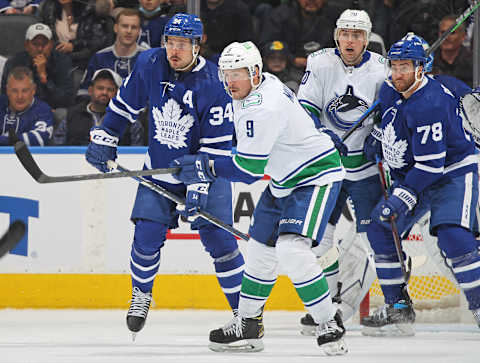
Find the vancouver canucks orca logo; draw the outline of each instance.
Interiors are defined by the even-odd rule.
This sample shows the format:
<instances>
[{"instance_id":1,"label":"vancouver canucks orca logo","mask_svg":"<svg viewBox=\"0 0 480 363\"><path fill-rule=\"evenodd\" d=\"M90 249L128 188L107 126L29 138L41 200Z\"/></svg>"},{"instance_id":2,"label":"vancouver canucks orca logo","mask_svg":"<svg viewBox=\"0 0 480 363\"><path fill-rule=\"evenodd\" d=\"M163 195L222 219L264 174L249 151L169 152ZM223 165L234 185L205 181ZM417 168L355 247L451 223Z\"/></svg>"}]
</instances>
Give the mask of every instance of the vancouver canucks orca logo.
<instances>
[{"instance_id":1,"label":"vancouver canucks orca logo","mask_svg":"<svg viewBox=\"0 0 480 363\"><path fill-rule=\"evenodd\" d=\"M348 85L344 94L342 95L338 95L327 103L326 110L326 114L329 120L338 128L342 130L346 130L350 128L369 107L368 103L354 94L353 86Z\"/></svg>"}]
</instances>

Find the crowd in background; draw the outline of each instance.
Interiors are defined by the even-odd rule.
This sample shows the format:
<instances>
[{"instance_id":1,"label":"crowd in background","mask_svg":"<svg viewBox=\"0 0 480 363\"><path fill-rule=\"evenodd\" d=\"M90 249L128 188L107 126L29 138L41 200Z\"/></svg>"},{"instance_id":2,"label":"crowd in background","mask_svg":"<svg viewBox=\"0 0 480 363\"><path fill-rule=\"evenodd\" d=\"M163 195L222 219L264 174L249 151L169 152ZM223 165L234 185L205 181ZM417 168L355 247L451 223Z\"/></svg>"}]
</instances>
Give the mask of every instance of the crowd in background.
<instances>
[{"instance_id":1,"label":"crowd in background","mask_svg":"<svg viewBox=\"0 0 480 363\"><path fill-rule=\"evenodd\" d=\"M101 124L108 103L131 70L139 53L149 48L160 47L164 25L175 13L187 11L185 0L0 0L0 23L11 14L20 14L33 20L25 34L24 49L14 54L5 54L0 44L0 64L3 68L0 101L0 119L4 120L0 136L0 145L11 145L18 137L30 145L87 145L89 141L89 128ZM264 56L264 70L275 74L294 91L298 89L309 54L322 48L335 47L333 36L335 21L344 9L362 9L368 12L374 26L369 49L385 55L390 45L411 31L423 37L431 44L456 21L457 16L471 4L469 0L273 0L267 1L245 0L201 0L201 17L204 24L205 36L202 42L201 55L216 63L224 47L234 41L254 40ZM446 39L435 53L433 72L453 75L472 87L473 63L471 34L473 26L470 18ZM143 114L136 123L130 126L121 144L126 145L146 145L148 133L147 115Z\"/></svg>"}]
</instances>

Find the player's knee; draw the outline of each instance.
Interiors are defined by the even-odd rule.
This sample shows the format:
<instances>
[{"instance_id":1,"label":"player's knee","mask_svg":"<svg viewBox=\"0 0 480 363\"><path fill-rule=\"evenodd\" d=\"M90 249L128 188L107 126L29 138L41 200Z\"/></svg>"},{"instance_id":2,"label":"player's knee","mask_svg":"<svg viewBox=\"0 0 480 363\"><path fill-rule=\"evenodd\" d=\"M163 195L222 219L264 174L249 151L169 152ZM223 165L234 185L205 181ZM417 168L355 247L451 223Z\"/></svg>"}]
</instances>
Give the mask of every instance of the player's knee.
<instances>
[{"instance_id":1,"label":"player's knee","mask_svg":"<svg viewBox=\"0 0 480 363\"><path fill-rule=\"evenodd\" d=\"M246 272L251 275L261 279L270 280L276 278L277 258L275 248L268 246L257 241L252 238L250 238L247 244L246 267Z\"/></svg>"},{"instance_id":2,"label":"player's knee","mask_svg":"<svg viewBox=\"0 0 480 363\"><path fill-rule=\"evenodd\" d=\"M372 221L369 225L367 229L367 236L371 246L375 253L376 254L389 255L395 253L395 247L393 239L392 231L384 228L381 224L374 221Z\"/></svg>"},{"instance_id":3,"label":"player's knee","mask_svg":"<svg viewBox=\"0 0 480 363\"><path fill-rule=\"evenodd\" d=\"M200 238L206 250L212 258L216 259L227 255L232 253L238 249L238 245L236 240L232 234L218 227L211 225L207 225L199 229Z\"/></svg>"},{"instance_id":4,"label":"player's knee","mask_svg":"<svg viewBox=\"0 0 480 363\"><path fill-rule=\"evenodd\" d=\"M478 244L472 232L462 227L454 225L442 225L437 228L438 241L438 245L448 258L453 258L467 254L477 249Z\"/></svg>"},{"instance_id":5,"label":"player's knee","mask_svg":"<svg viewBox=\"0 0 480 363\"><path fill-rule=\"evenodd\" d=\"M284 234L279 236L276 247L277 258L281 266L287 273L287 274L291 279L304 272L313 269L317 264L316 258L311 249L311 244L312 240L306 237L294 234Z\"/></svg>"},{"instance_id":6,"label":"player's knee","mask_svg":"<svg viewBox=\"0 0 480 363\"><path fill-rule=\"evenodd\" d=\"M167 226L163 224L156 222L144 219L140 219L136 221L133 245L136 251L143 254L150 255L155 253L163 246L165 239L167 230Z\"/></svg>"}]
</instances>

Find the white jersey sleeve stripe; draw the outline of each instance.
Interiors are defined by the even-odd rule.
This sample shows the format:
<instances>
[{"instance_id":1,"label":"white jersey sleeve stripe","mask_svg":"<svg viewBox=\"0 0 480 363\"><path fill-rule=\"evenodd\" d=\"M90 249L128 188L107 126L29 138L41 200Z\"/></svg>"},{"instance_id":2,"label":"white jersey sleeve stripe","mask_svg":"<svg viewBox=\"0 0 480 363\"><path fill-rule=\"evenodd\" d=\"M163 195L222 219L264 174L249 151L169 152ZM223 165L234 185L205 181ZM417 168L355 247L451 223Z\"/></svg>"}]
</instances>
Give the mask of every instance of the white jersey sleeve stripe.
<instances>
[{"instance_id":1,"label":"white jersey sleeve stripe","mask_svg":"<svg viewBox=\"0 0 480 363\"><path fill-rule=\"evenodd\" d=\"M415 162L416 161L427 161L431 160L440 159L446 157L446 151L443 151L445 152L435 154L419 155L414 155Z\"/></svg>"},{"instance_id":2,"label":"white jersey sleeve stripe","mask_svg":"<svg viewBox=\"0 0 480 363\"><path fill-rule=\"evenodd\" d=\"M270 154L256 154L244 153L237 150L237 154L241 156L243 156L250 159L268 159L269 155Z\"/></svg>"},{"instance_id":3,"label":"white jersey sleeve stripe","mask_svg":"<svg viewBox=\"0 0 480 363\"><path fill-rule=\"evenodd\" d=\"M233 137L232 135L227 135L225 136L216 137L208 138L201 138L199 141L200 144L209 144L218 143L226 141L230 141L234 138Z\"/></svg>"},{"instance_id":4,"label":"white jersey sleeve stripe","mask_svg":"<svg viewBox=\"0 0 480 363\"><path fill-rule=\"evenodd\" d=\"M223 150L205 147L201 147L198 151L214 155L218 155L229 156L231 155L231 150Z\"/></svg>"},{"instance_id":5,"label":"white jersey sleeve stripe","mask_svg":"<svg viewBox=\"0 0 480 363\"><path fill-rule=\"evenodd\" d=\"M120 92L118 92L116 98L116 100L120 102L128 111L129 112L135 115L138 115L143 109L143 108L136 110L126 103L122 98L120 94Z\"/></svg>"},{"instance_id":6,"label":"white jersey sleeve stripe","mask_svg":"<svg viewBox=\"0 0 480 363\"><path fill-rule=\"evenodd\" d=\"M414 168L431 173L443 173L444 171L444 167L439 167L437 168L428 166L417 162L416 164L415 162Z\"/></svg>"},{"instance_id":7,"label":"white jersey sleeve stripe","mask_svg":"<svg viewBox=\"0 0 480 363\"><path fill-rule=\"evenodd\" d=\"M127 119L132 123L136 122L135 121L132 117L130 113L119 108L114 104L113 99L112 99L109 104L109 108L115 113L122 117L123 117Z\"/></svg>"}]
</instances>

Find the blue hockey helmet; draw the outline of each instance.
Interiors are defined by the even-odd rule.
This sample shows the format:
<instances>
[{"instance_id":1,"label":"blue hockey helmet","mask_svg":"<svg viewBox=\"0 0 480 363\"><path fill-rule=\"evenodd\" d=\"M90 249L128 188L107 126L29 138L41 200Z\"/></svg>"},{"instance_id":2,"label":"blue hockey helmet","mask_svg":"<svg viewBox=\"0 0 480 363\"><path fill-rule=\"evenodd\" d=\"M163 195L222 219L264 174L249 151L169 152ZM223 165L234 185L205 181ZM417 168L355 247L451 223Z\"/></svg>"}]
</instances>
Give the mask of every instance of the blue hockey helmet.
<instances>
[{"instance_id":1,"label":"blue hockey helmet","mask_svg":"<svg viewBox=\"0 0 480 363\"><path fill-rule=\"evenodd\" d=\"M199 17L194 14L178 13L173 16L166 24L164 30L164 36L174 36L188 38L192 40L200 40L203 35L203 25Z\"/></svg>"},{"instance_id":2,"label":"blue hockey helmet","mask_svg":"<svg viewBox=\"0 0 480 363\"><path fill-rule=\"evenodd\" d=\"M387 58L389 62L392 60L412 60L415 66L423 65L425 69L428 62L426 54L426 50L422 42L422 41L426 43L423 39L413 33L408 33L406 36L392 45L388 53Z\"/></svg>"}]
</instances>

